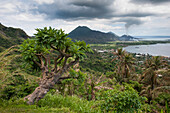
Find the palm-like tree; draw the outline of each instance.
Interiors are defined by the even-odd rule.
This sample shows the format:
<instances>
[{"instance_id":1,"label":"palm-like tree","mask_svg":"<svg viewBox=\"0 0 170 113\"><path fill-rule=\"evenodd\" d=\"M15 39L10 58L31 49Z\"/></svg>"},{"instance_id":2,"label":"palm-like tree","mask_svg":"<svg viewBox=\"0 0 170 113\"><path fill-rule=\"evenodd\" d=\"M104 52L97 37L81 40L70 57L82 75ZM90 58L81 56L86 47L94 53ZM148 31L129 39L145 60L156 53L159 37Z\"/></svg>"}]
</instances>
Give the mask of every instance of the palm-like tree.
<instances>
[{"instance_id":1,"label":"palm-like tree","mask_svg":"<svg viewBox=\"0 0 170 113\"><path fill-rule=\"evenodd\" d=\"M145 70L143 75L143 79L142 82L146 84L150 84L151 86L152 91L157 83L157 74L158 76L157 70L158 70L166 66L166 62L164 62L162 57L158 56L154 56L150 58L148 58L145 62Z\"/></svg>"},{"instance_id":2,"label":"palm-like tree","mask_svg":"<svg viewBox=\"0 0 170 113\"><path fill-rule=\"evenodd\" d=\"M123 50L121 49L117 49L117 52L114 53L117 57L112 60L113 62L113 60L117 60L116 69L115 69L117 77L119 77L120 82L124 81L125 77L126 79L130 77L132 73L133 70L134 72L134 64L135 66L134 60L135 60L132 56L132 55L127 53Z\"/></svg>"},{"instance_id":3,"label":"palm-like tree","mask_svg":"<svg viewBox=\"0 0 170 113\"><path fill-rule=\"evenodd\" d=\"M130 74L133 73L131 72L135 70L134 69L135 61L134 63L135 60L132 56L131 54L125 54L124 59L123 65L124 67L124 74L125 78L131 77L130 76Z\"/></svg>"},{"instance_id":4,"label":"palm-like tree","mask_svg":"<svg viewBox=\"0 0 170 113\"><path fill-rule=\"evenodd\" d=\"M158 74L159 70L167 66L166 62L163 59L163 57L158 56L154 56L150 58L147 58L144 64L145 67L143 75L141 79L141 82L146 86L142 88L144 89L139 93L142 95L147 97L148 99L149 104L151 100L155 97L156 97L155 95L157 94L158 96L158 92L156 92L162 89L162 87L155 87L157 86L159 82L157 78L158 78Z\"/></svg>"}]
</instances>

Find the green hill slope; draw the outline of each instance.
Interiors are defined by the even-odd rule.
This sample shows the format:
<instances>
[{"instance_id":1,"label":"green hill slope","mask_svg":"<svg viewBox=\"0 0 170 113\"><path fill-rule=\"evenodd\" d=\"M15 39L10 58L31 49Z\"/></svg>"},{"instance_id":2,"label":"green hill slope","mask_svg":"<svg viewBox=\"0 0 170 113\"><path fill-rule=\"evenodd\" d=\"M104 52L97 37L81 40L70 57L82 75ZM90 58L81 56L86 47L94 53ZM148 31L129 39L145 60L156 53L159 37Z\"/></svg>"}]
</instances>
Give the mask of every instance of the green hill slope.
<instances>
[{"instance_id":1,"label":"green hill slope","mask_svg":"<svg viewBox=\"0 0 170 113\"><path fill-rule=\"evenodd\" d=\"M13 45L19 44L25 39L30 37L22 30L18 28L7 27L3 25L0 23L0 52L7 48L11 47Z\"/></svg>"}]
</instances>

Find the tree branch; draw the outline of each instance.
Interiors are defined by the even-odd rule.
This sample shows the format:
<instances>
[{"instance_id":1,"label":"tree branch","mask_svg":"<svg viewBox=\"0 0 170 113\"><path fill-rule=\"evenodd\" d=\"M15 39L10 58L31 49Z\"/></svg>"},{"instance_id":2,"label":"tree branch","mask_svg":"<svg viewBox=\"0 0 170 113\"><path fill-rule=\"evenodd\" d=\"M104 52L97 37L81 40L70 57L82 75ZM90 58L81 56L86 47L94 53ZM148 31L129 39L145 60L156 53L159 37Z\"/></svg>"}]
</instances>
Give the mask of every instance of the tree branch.
<instances>
[{"instance_id":1,"label":"tree branch","mask_svg":"<svg viewBox=\"0 0 170 113\"><path fill-rule=\"evenodd\" d=\"M63 77L59 78L59 79L56 84L62 84L61 81L67 79L73 78L74 79L78 79L78 77Z\"/></svg>"},{"instance_id":2,"label":"tree branch","mask_svg":"<svg viewBox=\"0 0 170 113\"><path fill-rule=\"evenodd\" d=\"M50 67L51 64L51 60L50 62L51 57L50 59L50 54L47 54L47 62Z\"/></svg>"},{"instance_id":3,"label":"tree branch","mask_svg":"<svg viewBox=\"0 0 170 113\"><path fill-rule=\"evenodd\" d=\"M60 79L58 78L61 78L62 74L68 70L69 68L70 67L78 62L79 62L79 58L76 58L75 60L66 65L66 64L65 62L65 67L64 64L62 70L61 68L59 73L58 71L58 73L54 75L55 77L54 81L56 82ZM64 61L66 62L66 60Z\"/></svg>"},{"instance_id":4,"label":"tree branch","mask_svg":"<svg viewBox=\"0 0 170 113\"><path fill-rule=\"evenodd\" d=\"M32 61L39 66L41 69L41 64L38 62L34 60Z\"/></svg>"},{"instance_id":5,"label":"tree branch","mask_svg":"<svg viewBox=\"0 0 170 113\"><path fill-rule=\"evenodd\" d=\"M47 58L42 54L34 54L40 59L42 66L47 66L48 62ZM45 65L42 58L43 57L45 61Z\"/></svg>"},{"instance_id":6,"label":"tree branch","mask_svg":"<svg viewBox=\"0 0 170 113\"><path fill-rule=\"evenodd\" d=\"M64 71L67 71L69 68L70 67L73 65L75 65L78 61L79 63L79 58L76 58L76 59L65 66Z\"/></svg>"},{"instance_id":7,"label":"tree branch","mask_svg":"<svg viewBox=\"0 0 170 113\"><path fill-rule=\"evenodd\" d=\"M56 48L57 47L55 47L51 45L51 48L58 51L61 55L68 57L69 57L73 56L71 54L67 54L61 50ZM67 48L66 47L66 49L67 49Z\"/></svg>"},{"instance_id":8,"label":"tree branch","mask_svg":"<svg viewBox=\"0 0 170 113\"><path fill-rule=\"evenodd\" d=\"M77 79L79 77L62 77L60 78L59 79L59 80L63 80L72 78Z\"/></svg>"},{"instance_id":9,"label":"tree branch","mask_svg":"<svg viewBox=\"0 0 170 113\"><path fill-rule=\"evenodd\" d=\"M40 54L36 54L36 55L41 62L41 67L39 68L43 68L44 67L44 63L42 58Z\"/></svg>"},{"instance_id":10,"label":"tree branch","mask_svg":"<svg viewBox=\"0 0 170 113\"><path fill-rule=\"evenodd\" d=\"M45 66L47 66L48 65L48 61L46 57L42 54L40 55L44 58L45 62Z\"/></svg>"},{"instance_id":11,"label":"tree branch","mask_svg":"<svg viewBox=\"0 0 170 113\"><path fill-rule=\"evenodd\" d=\"M54 60L54 69L53 70L55 70L57 72L58 69L57 69L57 65L62 62L61 62L64 57L60 55L57 58L55 58L55 60ZM60 60L59 59L60 59ZM59 60L59 61L58 60ZM58 61L58 62L57 62Z\"/></svg>"},{"instance_id":12,"label":"tree branch","mask_svg":"<svg viewBox=\"0 0 170 113\"><path fill-rule=\"evenodd\" d=\"M65 57L62 69L64 69L66 65L68 58L69 57Z\"/></svg>"}]
</instances>

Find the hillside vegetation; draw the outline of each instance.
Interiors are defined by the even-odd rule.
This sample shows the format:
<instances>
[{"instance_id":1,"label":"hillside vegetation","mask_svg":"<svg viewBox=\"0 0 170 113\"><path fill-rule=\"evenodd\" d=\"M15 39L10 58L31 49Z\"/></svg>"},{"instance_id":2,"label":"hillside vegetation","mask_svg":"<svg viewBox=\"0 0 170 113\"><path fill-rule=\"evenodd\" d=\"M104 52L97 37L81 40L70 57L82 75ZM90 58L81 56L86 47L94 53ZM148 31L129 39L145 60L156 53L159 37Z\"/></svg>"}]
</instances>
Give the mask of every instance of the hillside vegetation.
<instances>
[{"instance_id":1,"label":"hillside vegetation","mask_svg":"<svg viewBox=\"0 0 170 113\"><path fill-rule=\"evenodd\" d=\"M19 113L25 112L32 113L49 113L53 112L66 113L105 113L109 112L114 113L159 113L169 113L170 101L170 65L169 58L157 56L143 55L130 54L121 49L123 43L110 43L109 47L104 44L92 45L93 53L89 46L82 41L72 42L62 30L57 30L50 28L45 28L43 29L37 29L37 33L34 38L25 40L22 44L9 47L0 53L0 112L5 113L12 113L10 112ZM70 68L61 74L62 70L65 66ZM51 84L55 77L58 77L56 84ZM77 63L76 65L71 66L66 64L73 64L70 62ZM29 103L30 96L35 99ZM108 50L100 53L99 50ZM80 59L80 62L74 62ZM56 76L55 73L60 73Z\"/></svg>"},{"instance_id":2,"label":"hillside vegetation","mask_svg":"<svg viewBox=\"0 0 170 113\"><path fill-rule=\"evenodd\" d=\"M11 47L12 45L21 44L23 41L24 40L30 37L22 30L18 28L7 27L3 25L0 23L0 53L3 49L4 50L7 48Z\"/></svg>"}]
</instances>

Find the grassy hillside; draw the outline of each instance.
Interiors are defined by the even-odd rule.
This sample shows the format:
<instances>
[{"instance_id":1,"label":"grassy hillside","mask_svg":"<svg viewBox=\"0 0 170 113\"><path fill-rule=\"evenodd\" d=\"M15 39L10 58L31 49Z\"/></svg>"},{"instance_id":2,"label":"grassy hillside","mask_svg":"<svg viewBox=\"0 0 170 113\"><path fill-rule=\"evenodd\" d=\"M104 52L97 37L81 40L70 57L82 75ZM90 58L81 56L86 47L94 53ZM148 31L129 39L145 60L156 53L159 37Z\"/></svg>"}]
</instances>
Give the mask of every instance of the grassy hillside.
<instances>
[{"instance_id":1,"label":"grassy hillside","mask_svg":"<svg viewBox=\"0 0 170 113\"><path fill-rule=\"evenodd\" d=\"M0 52L7 48L11 47L12 45L21 44L23 40L29 37L24 31L18 28L7 27L3 25L0 23Z\"/></svg>"}]
</instances>

